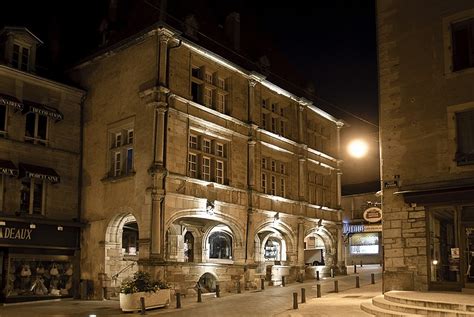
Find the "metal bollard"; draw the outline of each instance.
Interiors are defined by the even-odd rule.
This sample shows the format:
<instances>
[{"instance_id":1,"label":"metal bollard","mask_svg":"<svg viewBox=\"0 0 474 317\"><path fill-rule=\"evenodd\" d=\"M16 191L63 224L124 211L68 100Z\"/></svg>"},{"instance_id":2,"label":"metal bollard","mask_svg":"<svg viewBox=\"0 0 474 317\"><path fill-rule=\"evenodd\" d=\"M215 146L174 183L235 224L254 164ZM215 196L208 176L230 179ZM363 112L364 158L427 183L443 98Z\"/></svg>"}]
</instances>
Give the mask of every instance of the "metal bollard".
<instances>
[{"instance_id":1,"label":"metal bollard","mask_svg":"<svg viewBox=\"0 0 474 317\"><path fill-rule=\"evenodd\" d=\"M318 271L316 271L316 278L319 282L320 278L320 272Z\"/></svg>"},{"instance_id":2,"label":"metal bollard","mask_svg":"<svg viewBox=\"0 0 474 317\"><path fill-rule=\"evenodd\" d=\"M237 293L240 294L241 292L241 285L239 280L237 283Z\"/></svg>"},{"instance_id":3,"label":"metal bollard","mask_svg":"<svg viewBox=\"0 0 474 317\"><path fill-rule=\"evenodd\" d=\"M301 288L301 303L306 303L305 288Z\"/></svg>"},{"instance_id":4,"label":"metal bollard","mask_svg":"<svg viewBox=\"0 0 474 317\"><path fill-rule=\"evenodd\" d=\"M371 284L375 284L375 274L373 273L371 273Z\"/></svg>"},{"instance_id":5,"label":"metal bollard","mask_svg":"<svg viewBox=\"0 0 474 317\"><path fill-rule=\"evenodd\" d=\"M353 267L354 267L354 274L358 273L357 272L357 269L355 263Z\"/></svg>"},{"instance_id":6,"label":"metal bollard","mask_svg":"<svg viewBox=\"0 0 474 317\"><path fill-rule=\"evenodd\" d=\"M140 301L141 313L139 314L144 315L146 314L145 303L145 299L144 297L140 297Z\"/></svg>"},{"instance_id":7,"label":"metal bollard","mask_svg":"<svg viewBox=\"0 0 474 317\"><path fill-rule=\"evenodd\" d=\"M321 285L319 284L317 284L317 298L320 298L321 296Z\"/></svg>"},{"instance_id":8,"label":"metal bollard","mask_svg":"<svg viewBox=\"0 0 474 317\"><path fill-rule=\"evenodd\" d=\"M360 267L363 267L363 263L361 259L360 263Z\"/></svg>"},{"instance_id":9,"label":"metal bollard","mask_svg":"<svg viewBox=\"0 0 474 317\"><path fill-rule=\"evenodd\" d=\"M335 273L333 268L332 267L330 273L332 278L336 277L335 276Z\"/></svg>"},{"instance_id":10,"label":"metal bollard","mask_svg":"<svg viewBox=\"0 0 474 317\"><path fill-rule=\"evenodd\" d=\"M265 281L262 277L261 280L261 290L264 290L265 289L264 282Z\"/></svg>"},{"instance_id":11,"label":"metal bollard","mask_svg":"<svg viewBox=\"0 0 474 317\"><path fill-rule=\"evenodd\" d=\"M282 276L282 286L285 287L286 286L285 281L285 276Z\"/></svg>"},{"instance_id":12,"label":"metal bollard","mask_svg":"<svg viewBox=\"0 0 474 317\"><path fill-rule=\"evenodd\" d=\"M181 308L181 295L180 293L176 293L176 307L177 309Z\"/></svg>"},{"instance_id":13,"label":"metal bollard","mask_svg":"<svg viewBox=\"0 0 474 317\"><path fill-rule=\"evenodd\" d=\"M298 309L298 302L297 298L298 296L297 292L294 292L293 295L293 309Z\"/></svg>"},{"instance_id":14,"label":"metal bollard","mask_svg":"<svg viewBox=\"0 0 474 317\"><path fill-rule=\"evenodd\" d=\"M197 297L197 302L202 302L202 292L201 288L198 288Z\"/></svg>"},{"instance_id":15,"label":"metal bollard","mask_svg":"<svg viewBox=\"0 0 474 317\"><path fill-rule=\"evenodd\" d=\"M359 276L356 276L356 288L360 288L360 283Z\"/></svg>"},{"instance_id":16,"label":"metal bollard","mask_svg":"<svg viewBox=\"0 0 474 317\"><path fill-rule=\"evenodd\" d=\"M218 283L216 286L216 297L219 298L220 296L220 288Z\"/></svg>"},{"instance_id":17,"label":"metal bollard","mask_svg":"<svg viewBox=\"0 0 474 317\"><path fill-rule=\"evenodd\" d=\"M335 280L334 283L334 292L337 293L339 292L338 285L338 280Z\"/></svg>"}]
</instances>

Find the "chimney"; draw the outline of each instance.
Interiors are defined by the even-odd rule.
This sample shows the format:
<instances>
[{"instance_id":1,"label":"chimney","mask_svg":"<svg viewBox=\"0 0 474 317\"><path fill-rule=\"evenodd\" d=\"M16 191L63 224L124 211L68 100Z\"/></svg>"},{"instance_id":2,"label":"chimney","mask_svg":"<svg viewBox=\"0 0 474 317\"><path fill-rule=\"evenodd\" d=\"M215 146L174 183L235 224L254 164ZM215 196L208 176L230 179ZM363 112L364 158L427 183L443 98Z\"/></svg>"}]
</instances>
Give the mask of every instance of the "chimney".
<instances>
[{"instance_id":1,"label":"chimney","mask_svg":"<svg viewBox=\"0 0 474 317\"><path fill-rule=\"evenodd\" d=\"M233 48L237 51L241 50L240 49L240 14L236 12L233 12L228 15L227 15L225 23L225 31L226 35L232 44Z\"/></svg>"}]
</instances>

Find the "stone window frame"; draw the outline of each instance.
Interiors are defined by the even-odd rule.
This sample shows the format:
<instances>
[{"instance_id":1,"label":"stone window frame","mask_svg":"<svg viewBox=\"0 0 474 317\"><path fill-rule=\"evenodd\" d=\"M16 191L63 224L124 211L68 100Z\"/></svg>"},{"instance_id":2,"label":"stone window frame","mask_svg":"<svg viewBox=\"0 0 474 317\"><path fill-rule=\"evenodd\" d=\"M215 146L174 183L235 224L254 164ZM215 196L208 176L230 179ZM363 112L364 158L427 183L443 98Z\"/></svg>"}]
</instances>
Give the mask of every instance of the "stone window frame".
<instances>
[{"instance_id":1,"label":"stone window frame","mask_svg":"<svg viewBox=\"0 0 474 317\"><path fill-rule=\"evenodd\" d=\"M229 181L228 177L229 163L230 143L223 139L196 131L191 128L188 135L188 138L187 151L188 149L186 174L188 177L200 179L208 182L212 182L224 185L228 185ZM205 178L203 173L204 163L203 165L204 159L209 159L210 163L210 172L209 179ZM193 163L190 159L191 156L196 157L196 171L190 169ZM205 151L204 147L205 141L209 141L211 145L210 152ZM223 164L223 169L221 169L223 176L222 177L218 176L218 163ZM195 137L198 142L193 142Z\"/></svg>"},{"instance_id":2,"label":"stone window frame","mask_svg":"<svg viewBox=\"0 0 474 317\"><path fill-rule=\"evenodd\" d=\"M332 190L332 173L328 175L318 172L314 170L308 170L307 182L308 184L308 199L309 203L314 204L319 206L323 206L330 207L332 204L332 200L331 198L333 193Z\"/></svg>"},{"instance_id":3,"label":"stone window frame","mask_svg":"<svg viewBox=\"0 0 474 317\"><path fill-rule=\"evenodd\" d=\"M288 162L281 160L277 160L268 156L262 156L260 161L261 167L261 192L267 194L275 196L285 197L286 198L288 194L288 190L287 185L289 181L289 176L287 172L288 170L287 166ZM285 187L281 188L283 184Z\"/></svg>"},{"instance_id":4,"label":"stone window frame","mask_svg":"<svg viewBox=\"0 0 474 317\"><path fill-rule=\"evenodd\" d=\"M28 143L37 144L41 145L46 146L49 144L50 122L50 118L47 116L37 113L31 112L29 112L25 114L25 132L24 141ZM46 121L46 133L45 138L43 138L39 137L39 132L38 130L40 118L44 118ZM28 117L30 116L34 116L34 128L33 135L27 135L28 125L27 127L28 121Z\"/></svg>"},{"instance_id":5,"label":"stone window frame","mask_svg":"<svg viewBox=\"0 0 474 317\"><path fill-rule=\"evenodd\" d=\"M450 173L456 173L468 171L474 171L474 164L460 165L459 166L455 159L457 150L457 134L456 113L470 110L474 110L474 101L470 102L464 103L463 104L453 105L447 107L447 136L448 140L447 144L448 150L447 158L449 161L449 169Z\"/></svg>"},{"instance_id":6,"label":"stone window frame","mask_svg":"<svg viewBox=\"0 0 474 317\"><path fill-rule=\"evenodd\" d=\"M261 97L260 108L261 114L260 123L260 127L266 130L286 138L289 138L288 133L288 124L289 120L285 114L285 112L288 112L290 105L282 106L281 102L277 102L272 100L272 98L265 98Z\"/></svg>"},{"instance_id":7,"label":"stone window frame","mask_svg":"<svg viewBox=\"0 0 474 317\"><path fill-rule=\"evenodd\" d=\"M3 131L0 127L0 137L6 138L8 134L8 118L9 112L8 108L10 108L6 105L0 105L0 108L5 109L4 120L3 125L4 123L4 127Z\"/></svg>"},{"instance_id":8,"label":"stone window frame","mask_svg":"<svg viewBox=\"0 0 474 317\"><path fill-rule=\"evenodd\" d=\"M328 152L330 146L331 138L330 132L330 128L319 120L309 119L308 117L306 126L307 140L307 144L309 147L321 152L326 153Z\"/></svg>"},{"instance_id":9,"label":"stone window frame","mask_svg":"<svg viewBox=\"0 0 474 317\"><path fill-rule=\"evenodd\" d=\"M24 191L20 188L20 213L32 215L37 214L35 215L40 215L45 216L46 205L47 189L47 185L46 180L32 177L25 177L20 180L21 186L25 184L29 184L28 193L29 194L28 201L29 205L27 210L22 209L21 202L23 200L22 196ZM41 196L40 201L41 207L40 213L34 213L35 195L35 185L41 184Z\"/></svg>"},{"instance_id":10,"label":"stone window frame","mask_svg":"<svg viewBox=\"0 0 474 317\"><path fill-rule=\"evenodd\" d=\"M467 74L474 74L474 67L472 67L456 71L453 71L453 65L452 36L452 24L464 21L474 17L474 9L469 9L447 16L442 19L442 28L444 59L444 69L446 78L452 78L460 76Z\"/></svg>"},{"instance_id":11,"label":"stone window frame","mask_svg":"<svg viewBox=\"0 0 474 317\"><path fill-rule=\"evenodd\" d=\"M107 178L115 179L132 176L136 174L135 165L135 132L135 117L133 116L108 125L107 134L107 172ZM128 166L129 162L129 156L131 150L131 166ZM121 157L118 162L117 157ZM117 168L117 163L119 164L119 168Z\"/></svg>"},{"instance_id":12,"label":"stone window frame","mask_svg":"<svg viewBox=\"0 0 474 317\"><path fill-rule=\"evenodd\" d=\"M213 68L206 65L196 63L192 63L190 73L190 95L192 100L212 109L224 114L229 114L231 109L230 102L230 83L231 77L226 75L224 71L216 70ZM198 85L197 96L193 96L193 90L192 88L193 84ZM205 91L212 91L209 98L205 93ZM222 104L222 96L224 96L224 104ZM222 87L222 82L224 82L224 87Z\"/></svg>"},{"instance_id":13,"label":"stone window frame","mask_svg":"<svg viewBox=\"0 0 474 317\"><path fill-rule=\"evenodd\" d=\"M11 56L10 60L11 62L11 66L16 69L27 72L30 70L31 66L30 67L31 59L32 45L30 45L24 42L18 40L14 40L12 45L11 48ZM16 45L19 49L18 64L14 66L14 61L15 47ZM23 52L26 48L27 52L27 57L26 68L22 68L25 63L23 61L24 55L23 57Z\"/></svg>"}]
</instances>

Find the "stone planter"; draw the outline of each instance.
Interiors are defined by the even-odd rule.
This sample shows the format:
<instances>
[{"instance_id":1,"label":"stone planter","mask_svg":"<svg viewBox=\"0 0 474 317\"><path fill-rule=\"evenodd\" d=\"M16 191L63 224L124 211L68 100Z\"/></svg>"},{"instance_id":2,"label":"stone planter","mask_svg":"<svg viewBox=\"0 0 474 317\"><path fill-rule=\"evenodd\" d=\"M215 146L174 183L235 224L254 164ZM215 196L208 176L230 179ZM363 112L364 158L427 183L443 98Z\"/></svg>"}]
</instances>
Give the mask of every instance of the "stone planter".
<instances>
[{"instance_id":1,"label":"stone planter","mask_svg":"<svg viewBox=\"0 0 474 317\"><path fill-rule=\"evenodd\" d=\"M170 289L161 289L155 292L142 292L127 294L120 293L120 307L123 312L141 311L140 297L144 297L145 301L145 308L149 309L167 306L170 304Z\"/></svg>"}]
</instances>

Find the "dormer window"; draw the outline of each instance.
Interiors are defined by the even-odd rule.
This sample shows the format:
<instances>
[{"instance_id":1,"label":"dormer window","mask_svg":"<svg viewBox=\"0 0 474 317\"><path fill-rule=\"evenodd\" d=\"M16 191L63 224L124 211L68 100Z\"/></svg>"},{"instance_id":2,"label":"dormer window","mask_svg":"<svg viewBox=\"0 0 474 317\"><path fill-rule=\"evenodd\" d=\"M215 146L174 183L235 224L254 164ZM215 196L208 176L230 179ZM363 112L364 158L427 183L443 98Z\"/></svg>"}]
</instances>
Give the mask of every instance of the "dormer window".
<instances>
[{"instance_id":1,"label":"dormer window","mask_svg":"<svg viewBox=\"0 0 474 317\"><path fill-rule=\"evenodd\" d=\"M19 69L23 71L28 71L29 67L29 60L30 52L29 48L22 46L18 44L14 44L13 46L12 59L12 67Z\"/></svg>"}]
</instances>

